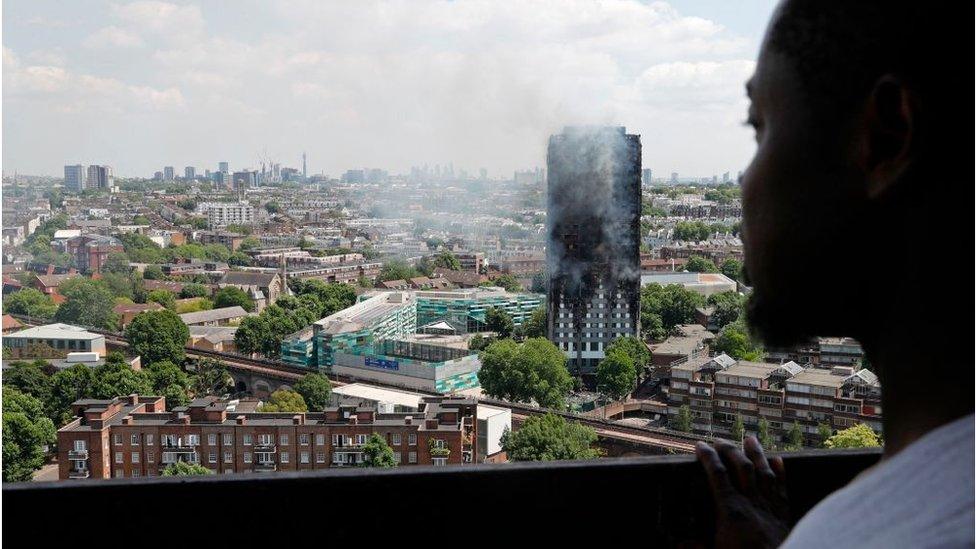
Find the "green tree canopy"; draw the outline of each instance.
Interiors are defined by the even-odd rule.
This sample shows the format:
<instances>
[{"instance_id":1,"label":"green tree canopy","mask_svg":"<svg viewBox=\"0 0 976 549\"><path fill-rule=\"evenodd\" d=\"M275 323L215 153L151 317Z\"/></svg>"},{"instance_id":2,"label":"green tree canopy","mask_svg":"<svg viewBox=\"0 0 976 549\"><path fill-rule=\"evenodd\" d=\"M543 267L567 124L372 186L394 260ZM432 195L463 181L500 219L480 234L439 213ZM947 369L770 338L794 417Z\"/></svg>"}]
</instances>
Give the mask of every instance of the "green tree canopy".
<instances>
[{"instance_id":1,"label":"green tree canopy","mask_svg":"<svg viewBox=\"0 0 976 549\"><path fill-rule=\"evenodd\" d=\"M705 273L715 273L719 272L715 264L709 259L698 256L690 256L685 267L685 269L690 272Z\"/></svg>"},{"instance_id":2,"label":"green tree canopy","mask_svg":"<svg viewBox=\"0 0 976 549\"><path fill-rule=\"evenodd\" d=\"M684 432L691 432L692 428L692 417L689 405L682 405L679 409L672 423L672 427L676 430Z\"/></svg>"},{"instance_id":3,"label":"green tree canopy","mask_svg":"<svg viewBox=\"0 0 976 549\"><path fill-rule=\"evenodd\" d=\"M356 294L354 288L348 284L338 283L327 283L317 279L297 279L289 281L289 286L298 297L311 296L317 298L320 308L316 313L316 319L327 317L354 304L356 300Z\"/></svg>"},{"instance_id":4,"label":"green tree canopy","mask_svg":"<svg viewBox=\"0 0 976 549\"><path fill-rule=\"evenodd\" d=\"M150 363L145 369L150 381L154 394L164 396L168 407L181 406L189 403L189 392L191 384L191 377L178 366L167 360Z\"/></svg>"},{"instance_id":5,"label":"green tree canopy","mask_svg":"<svg viewBox=\"0 0 976 549\"><path fill-rule=\"evenodd\" d=\"M372 433L363 447L363 461L360 466L365 467L390 468L397 466L392 448L387 443L385 439L376 433Z\"/></svg>"},{"instance_id":6,"label":"green tree canopy","mask_svg":"<svg viewBox=\"0 0 976 549\"><path fill-rule=\"evenodd\" d=\"M186 283L181 289L179 297L183 299L209 296L210 292L206 285L198 283Z\"/></svg>"},{"instance_id":7,"label":"green tree canopy","mask_svg":"<svg viewBox=\"0 0 976 549\"><path fill-rule=\"evenodd\" d=\"M742 279L742 266L741 262L735 259L727 259L720 265L720 272L732 280L741 281Z\"/></svg>"},{"instance_id":8,"label":"green tree canopy","mask_svg":"<svg viewBox=\"0 0 976 549\"><path fill-rule=\"evenodd\" d=\"M715 307L710 320L721 329L727 325L735 322L744 317L745 298L734 292L729 291L709 296L707 303Z\"/></svg>"},{"instance_id":9,"label":"green tree canopy","mask_svg":"<svg viewBox=\"0 0 976 549\"><path fill-rule=\"evenodd\" d=\"M218 290L214 295L213 303L215 308L220 308L236 306L240 306L247 312L253 311L254 307L254 302L247 293L243 290L234 286L227 286Z\"/></svg>"},{"instance_id":10,"label":"green tree canopy","mask_svg":"<svg viewBox=\"0 0 976 549\"><path fill-rule=\"evenodd\" d=\"M26 288L5 296L3 300L3 309L5 313L24 315L40 319L49 319L54 316L58 308L50 296L34 288Z\"/></svg>"},{"instance_id":11,"label":"green tree canopy","mask_svg":"<svg viewBox=\"0 0 976 549\"><path fill-rule=\"evenodd\" d=\"M263 412L304 412L308 411L307 405L302 395L295 391L283 390L280 389L273 392L269 400L261 405L258 411Z\"/></svg>"},{"instance_id":12,"label":"green tree canopy","mask_svg":"<svg viewBox=\"0 0 976 549\"><path fill-rule=\"evenodd\" d=\"M545 306L540 306L535 309L527 320L523 323L522 330L524 336L529 338L546 337L547 333L547 312Z\"/></svg>"},{"instance_id":13,"label":"green tree canopy","mask_svg":"<svg viewBox=\"0 0 976 549\"><path fill-rule=\"evenodd\" d=\"M45 415L43 405L37 398L20 392L12 387L4 386L2 392L2 481L7 482L18 482L31 480L33 473L43 465L46 446L55 444L56 439L56 429L51 420Z\"/></svg>"},{"instance_id":14,"label":"green tree canopy","mask_svg":"<svg viewBox=\"0 0 976 549\"><path fill-rule=\"evenodd\" d=\"M395 280L406 280L423 275L418 270L401 260L392 260L385 262L376 280L381 282Z\"/></svg>"},{"instance_id":15,"label":"green tree canopy","mask_svg":"<svg viewBox=\"0 0 976 549\"><path fill-rule=\"evenodd\" d=\"M631 394L636 386L637 372L634 362L624 350L620 349L607 350L605 357L597 366L596 374L598 391L613 400L620 400Z\"/></svg>"},{"instance_id":16,"label":"green tree canopy","mask_svg":"<svg viewBox=\"0 0 976 549\"><path fill-rule=\"evenodd\" d=\"M745 433L744 428L744 424L741 416L737 414L734 421L732 426L730 435L733 440L740 442L742 441Z\"/></svg>"},{"instance_id":17,"label":"green tree canopy","mask_svg":"<svg viewBox=\"0 0 976 549\"><path fill-rule=\"evenodd\" d=\"M213 474L213 471L202 465L194 463L189 463L181 461L177 461L167 466L162 472L162 476L200 476Z\"/></svg>"},{"instance_id":18,"label":"green tree canopy","mask_svg":"<svg viewBox=\"0 0 976 549\"><path fill-rule=\"evenodd\" d=\"M211 395L221 396L232 391L234 387L234 382L232 377L224 364L217 360L208 358L204 358L199 360L196 366L195 374L191 378L191 388L194 396L199 397Z\"/></svg>"},{"instance_id":19,"label":"green tree canopy","mask_svg":"<svg viewBox=\"0 0 976 549\"><path fill-rule=\"evenodd\" d=\"M70 406L76 400L93 396L95 384L95 373L91 368L82 364L77 364L57 372L52 377L51 398L46 404L47 415L59 426L71 419Z\"/></svg>"},{"instance_id":20,"label":"green tree canopy","mask_svg":"<svg viewBox=\"0 0 976 549\"><path fill-rule=\"evenodd\" d=\"M109 254L101 268L101 272L106 273L114 273L128 275L132 270L127 254L120 252L115 252Z\"/></svg>"},{"instance_id":21,"label":"green tree canopy","mask_svg":"<svg viewBox=\"0 0 976 549\"><path fill-rule=\"evenodd\" d=\"M599 457L600 451L591 447L598 438L594 430L577 422L567 422L563 417L549 413L543 416L532 416L527 418L520 429L514 433L507 430L503 433L501 443L509 459L513 461L544 461L590 459Z\"/></svg>"},{"instance_id":22,"label":"green tree canopy","mask_svg":"<svg viewBox=\"0 0 976 549\"><path fill-rule=\"evenodd\" d=\"M881 441L877 434L868 426L863 422L852 427L838 431L837 433L829 437L823 445L827 448L854 448L877 447L881 447Z\"/></svg>"},{"instance_id":23,"label":"green tree canopy","mask_svg":"<svg viewBox=\"0 0 976 549\"><path fill-rule=\"evenodd\" d=\"M642 320L642 328L646 326L652 330L645 332L653 339L661 339L677 325L694 323L696 310L705 304L705 299L700 295L679 285L669 285L663 287L657 284L649 284L641 288L640 302L642 319L645 315L657 315L661 320L660 333L653 333L657 330L656 319L652 316L645 322L653 324L649 326Z\"/></svg>"},{"instance_id":24,"label":"green tree canopy","mask_svg":"<svg viewBox=\"0 0 976 549\"><path fill-rule=\"evenodd\" d=\"M514 330L514 323L511 316L507 312L502 309L491 307L485 311L485 322L487 330L497 333L499 338L507 338L511 336Z\"/></svg>"},{"instance_id":25,"label":"green tree canopy","mask_svg":"<svg viewBox=\"0 0 976 549\"><path fill-rule=\"evenodd\" d=\"M321 411L328 407L330 402L331 388L331 384L328 378L324 375L317 373L308 373L300 381L294 385L294 390L301 395L311 411Z\"/></svg>"},{"instance_id":26,"label":"green tree canopy","mask_svg":"<svg viewBox=\"0 0 976 549\"><path fill-rule=\"evenodd\" d=\"M67 299L59 307L54 317L55 321L110 330L116 330L118 320L117 315L113 312L114 304L114 295L104 282L78 277L66 281L60 285L59 292Z\"/></svg>"},{"instance_id":27,"label":"green tree canopy","mask_svg":"<svg viewBox=\"0 0 976 549\"><path fill-rule=\"evenodd\" d=\"M798 422L794 422L787 436L787 443L784 448L789 451L796 451L801 449L804 441L803 432Z\"/></svg>"},{"instance_id":28,"label":"green tree canopy","mask_svg":"<svg viewBox=\"0 0 976 549\"><path fill-rule=\"evenodd\" d=\"M757 439L764 448L768 450L774 450L776 447L775 441L769 431L769 422L764 418L760 418L757 427Z\"/></svg>"},{"instance_id":29,"label":"green tree canopy","mask_svg":"<svg viewBox=\"0 0 976 549\"><path fill-rule=\"evenodd\" d=\"M636 374L639 377L649 363L651 358L650 350L641 340L633 336L619 336L612 341L607 347L605 353L607 354L611 352L619 350L625 353L633 362Z\"/></svg>"},{"instance_id":30,"label":"green tree canopy","mask_svg":"<svg viewBox=\"0 0 976 549\"><path fill-rule=\"evenodd\" d=\"M152 385L147 372L134 370L123 361L111 360L106 359L106 363L94 368L94 378L89 394L83 396L87 398L108 399L132 394L149 395L153 393Z\"/></svg>"},{"instance_id":31,"label":"green tree canopy","mask_svg":"<svg viewBox=\"0 0 976 549\"><path fill-rule=\"evenodd\" d=\"M146 298L147 302L154 302L161 305L167 309L172 310L175 308L175 295L171 292L164 289L158 289L149 291Z\"/></svg>"},{"instance_id":32,"label":"green tree canopy","mask_svg":"<svg viewBox=\"0 0 976 549\"><path fill-rule=\"evenodd\" d=\"M751 338L744 321L740 320L724 326L712 344L712 350L718 353L724 353L737 360L757 361L762 359L763 351L761 345Z\"/></svg>"},{"instance_id":33,"label":"green tree canopy","mask_svg":"<svg viewBox=\"0 0 976 549\"><path fill-rule=\"evenodd\" d=\"M520 345L509 339L497 341L488 346L480 355L482 366L479 372L479 379L485 393L493 397L516 402L529 402L533 400L543 407L562 409L565 405L565 396L573 385L573 381L566 367L566 357L555 345L543 338L530 338Z\"/></svg>"},{"instance_id":34,"label":"green tree canopy","mask_svg":"<svg viewBox=\"0 0 976 549\"><path fill-rule=\"evenodd\" d=\"M50 399L53 384L52 377L44 370L49 366L45 360L36 360L32 362L18 361L12 362L7 370L3 372L2 380L4 385L16 389L22 393L29 395L44 403Z\"/></svg>"},{"instance_id":35,"label":"green tree canopy","mask_svg":"<svg viewBox=\"0 0 976 549\"><path fill-rule=\"evenodd\" d=\"M135 316L125 330L125 336L133 351L138 354L145 363L151 364L156 362L167 361L181 365L185 357L185 347L189 338L189 330L177 314L169 310L145 311Z\"/></svg>"},{"instance_id":36,"label":"green tree canopy","mask_svg":"<svg viewBox=\"0 0 976 549\"><path fill-rule=\"evenodd\" d=\"M519 292L523 291L523 287L516 277L510 274L502 274L493 278L488 282L482 285L500 287L509 292Z\"/></svg>"}]
</instances>

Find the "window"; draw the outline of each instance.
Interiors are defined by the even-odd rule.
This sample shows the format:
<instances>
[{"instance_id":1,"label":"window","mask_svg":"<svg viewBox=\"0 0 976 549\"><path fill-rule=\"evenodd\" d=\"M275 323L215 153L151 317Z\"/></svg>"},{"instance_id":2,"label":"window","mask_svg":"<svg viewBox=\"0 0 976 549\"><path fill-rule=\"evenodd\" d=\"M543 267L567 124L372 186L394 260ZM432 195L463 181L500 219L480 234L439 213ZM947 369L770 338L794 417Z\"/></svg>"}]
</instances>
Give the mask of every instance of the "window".
<instances>
[{"instance_id":1,"label":"window","mask_svg":"<svg viewBox=\"0 0 976 549\"><path fill-rule=\"evenodd\" d=\"M281 452L280 457L281 455L280 459L281 463L289 463L290 458L289 453L290 452ZM268 461L271 461L269 458ZM270 454L269 457L270 458Z\"/></svg>"},{"instance_id":2,"label":"window","mask_svg":"<svg viewBox=\"0 0 976 549\"><path fill-rule=\"evenodd\" d=\"M446 466L447 464L447 458L441 457L436 457L432 458L432 464L435 466Z\"/></svg>"},{"instance_id":3,"label":"window","mask_svg":"<svg viewBox=\"0 0 976 549\"><path fill-rule=\"evenodd\" d=\"M120 468L116 468L114 472L114 477L120 478L124 477L124 470Z\"/></svg>"},{"instance_id":4,"label":"window","mask_svg":"<svg viewBox=\"0 0 976 549\"><path fill-rule=\"evenodd\" d=\"M408 445L413 446L417 445L417 437L416 433L411 433L409 434L408 435Z\"/></svg>"},{"instance_id":5,"label":"window","mask_svg":"<svg viewBox=\"0 0 976 549\"><path fill-rule=\"evenodd\" d=\"M231 452L227 451L226 450L223 454L223 459L224 463L232 463L233 461L233 457Z\"/></svg>"},{"instance_id":6,"label":"window","mask_svg":"<svg viewBox=\"0 0 976 549\"><path fill-rule=\"evenodd\" d=\"M252 454L249 452L244 452L243 459L244 463L248 464L252 463Z\"/></svg>"},{"instance_id":7,"label":"window","mask_svg":"<svg viewBox=\"0 0 976 549\"><path fill-rule=\"evenodd\" d=\"M123 453L121 452L115 452L115 463L118 464L122 464L123 462Z\"/></svg>"},{"instance_id":8,"label":"window","mask_svg":"<svg viewBox=\"0 0 976 549\"><path fill-rule=\"evenodd\" d=\"M309 452L304 451L300 453L300 463L304 464L308 464L310 461L310 456Z\"/></svg>"},{"instance_id":9,"label":"window","mask_svg":"<svg viewBox=\"0 0 976 549\"><path fill-rule=\"evenodd\" d=\"M199 435L197 434L188 434L186 440L188 445L193 446L199 445Z\"/></svg>"},{"instance_id":10,"label":"window","mask_svg":"<svg viewBox=\"0 0 976 549\"><path fill-rule=\"evenodd\" d=\"M141 476L140 475L140 473L138 469L133 469L131 473L131 475L133 478Z\"/></svg>"},{"instance_id":11,"label":"window","mask_svg":"<svg viewBox=\"0 0 976 549\"><path fill-rule=\"evenodd\" d=\"M367 435L363 434L357 434L356 437L356 445L363 445L366 443Z\"/></svg>"},{"instance_id":12,"label":"window","mask_svg":"<svg viewBox=\"0 0 976 549\"><path fill-rule=\"evenodd\" d=\"M122 444L122 437L120 434L117 434L113 435L113 441L114 445L119 446Z\"/></svg>"},{"instance_id":13,"label":"window","mask_svg":"<svg viewBox=\"0 0 976 549\"><path fill-rule=\"evenodd\" d=\"M139 445L140 443L140 439L139 434L131 434L130 439L130 444L133 445Z\"/></svg>"},{"instance_id":14,"label":"window","mask_svg":"<svg viewBox=\"0 0 976 549\"><path fill-rule=\"evenodd\" d=\"M212 464L217 463L217 452L215 451L210 451L208 454L208 462Z\"/></svg>"},{"instance_id":15,"label":"window","mask_svg":"<svg viewBox=\"0 0 976 549\"><path fill-rule=\"evenodd\" d=\"M417 452L413 451L410 451L408 455L408 462L411 464L416 464L417 462Z\"/></svg>"},{"instance_id":16,"label":"window","mask_svg":"<svg viewBox=\"0 0 976 549\"><path fill-rule=\"evenodd\" d=\"M135 464L140 463L140 453L138 452L132 452L131 455L131 462Z\"/></svg>"},{"instance_id":17,"label":"window","mask_svg":"<svg viewBox=\"0 0 976 549\"><path fill-rule=\"evenodd\" d=\"M150 446L154 445L154 435L152 434L146 434L145 437L145 445Z\"/></svg>"},{"instance_id":18,"label":"window","mask_svg":"<svg viewBox=\"0 0 976 549\"><path fill-rule=\"evenodd\" d=\"M208 445L212 446L217 445L217 434L215 433L210 433L212 434L208 434Z\"/></svg>"},{"instance_id":19,"label":"window","mask_svg":"<svg viewBox=\"0 0 976 549\"><path fill-rule=\"evenodd\" d=\"M86 445L87 445L85 440L80 440L80 439L74 441L74 449L75 451L80 452L86 451Z\"/></svg>"},{"instance_id":20,"label":"window","mask_svg":"<svg viewBox=\"0 0 976 549\"><path fill-rule=\"evenodd\" d=\"M274 439L273 435L265 433L266 434L258 434L258 443L261 445L269 445L274 444Z\"/></svg>"},{"instance_id":21,"label":"window","mask_svg":"<svg viewBox=\"0 0 976 549\"><path fill-rule=\"evenodd\" d=\"M154 463L155 461L155 452L153 451L148 451L147 454L147 462L150 463Z\"/></svg>"},{"instance_id":22,"label":"window","mask_svg":"<svg viewBox=\"0 0 976 549\"><path fill-rule=\"evenodd\" d=\"M393 433L392 436L392 444L395 445L401 445L402 443L402 438L400 433Z\"/></svg>"},{"instance_id":23,"label":"window","mask_svg":"<svg viewBox=\"0 0 976 549\"><path fill-rule=\"evenodd\" d=\"M325 463L325 453L323 452L317 452L316 455L316 463Z\"/></svg>"},{"instance_id":24,"label":"window","mask_svg":"<svg viewBox=\"0 0 976 549\"><path fill-rule=\"evenodd\" d=\"M283 445L288 445L289 443L289 435L287 434L284 434L280 435L280 444Z\"/></svg>"},{"instance_id":25,"label":"window","mask_svg":"<svg viewBox=\"0 0 976 549\"><path fill-rule=\"evenodd\" d=\"M395 463L400 464L402 461L402 453L400 452L394 452L393 456L394 458Z\"/></svg>"},{"instance_id":26,"label":"window","mask_svg":"<svg viewBox=\"0 0 976 549\"><path fill-rule=\"evenodd\" d=\"M306 433L304 433L299 435L299 437L300 445L305 446L309 445L309 435Z\"/></svg>"},{"instance_id":27,"label":"window","mask_svg":"<svg viewBox=\"0 0 976 549\"><path fill-rule=\"evenodd\" d=\"M250 434L244 434L243 437L243 444L246 446L250 446L252 443L252 435Z\"/></svg>"},{"instance_id":28,"label":"window","mask_svg":"<svg viewBox=\"0 0 976 549\"><path fill-rule=\"evenodd\" d=\"M315 439L315 444L319 446L324 445L325 443L325 439L324 434L316 434Z\"/></svg>"},{"instance_id":29,"label":"window","mask_svg":"<svg viewBox=\"0 0 976 549\"><path fill-rule=\"evenodd\" d=\"M233 444L234 436L231 434L224 434L223 437L223 442L224 446L232 446Z\"/></svg>"}]
</instances>

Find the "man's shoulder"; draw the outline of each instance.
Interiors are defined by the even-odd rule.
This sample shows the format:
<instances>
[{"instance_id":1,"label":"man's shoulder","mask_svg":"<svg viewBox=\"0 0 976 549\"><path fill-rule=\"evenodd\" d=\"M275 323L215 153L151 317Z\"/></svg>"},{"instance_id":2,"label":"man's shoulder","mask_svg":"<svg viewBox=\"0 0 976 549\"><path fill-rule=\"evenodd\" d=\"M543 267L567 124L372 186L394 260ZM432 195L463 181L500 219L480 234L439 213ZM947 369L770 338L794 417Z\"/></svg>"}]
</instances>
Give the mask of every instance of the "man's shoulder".
<instances>
[{"instance_id":1,"label":"man's shoulder","mask_svg":"<svg viewBox=\"0 0 976 549\"><path fill-rule=\"evenodd\" d=\"M799 522L782 547L842 546L876 547L887 546L971 546L974 536L974 439L973 416L969 415L932 431L894 456L886 459L820 503Z\"/></svg>"}]
</instances>

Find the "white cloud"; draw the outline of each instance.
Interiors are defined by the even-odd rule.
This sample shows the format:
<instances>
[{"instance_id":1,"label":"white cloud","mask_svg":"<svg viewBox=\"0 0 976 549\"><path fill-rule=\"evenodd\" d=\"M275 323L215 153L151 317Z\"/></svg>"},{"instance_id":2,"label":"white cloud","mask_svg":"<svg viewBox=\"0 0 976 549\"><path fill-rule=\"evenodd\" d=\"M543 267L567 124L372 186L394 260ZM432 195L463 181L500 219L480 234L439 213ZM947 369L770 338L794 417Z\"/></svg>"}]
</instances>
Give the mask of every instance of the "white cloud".
<instances>
[{"instance_id":1,"label":"white cloud","mask_svg":"<svg viewBox=\"0 0 976 549\"><path fill-rule=\"evenodd\" d=\"M138 34L134 31L114 26L108 26L100 29L86 38L83 44L87 47L96 49L103 48L132 48L141 47L145 44Z\"/></svg>"}]
</instances>

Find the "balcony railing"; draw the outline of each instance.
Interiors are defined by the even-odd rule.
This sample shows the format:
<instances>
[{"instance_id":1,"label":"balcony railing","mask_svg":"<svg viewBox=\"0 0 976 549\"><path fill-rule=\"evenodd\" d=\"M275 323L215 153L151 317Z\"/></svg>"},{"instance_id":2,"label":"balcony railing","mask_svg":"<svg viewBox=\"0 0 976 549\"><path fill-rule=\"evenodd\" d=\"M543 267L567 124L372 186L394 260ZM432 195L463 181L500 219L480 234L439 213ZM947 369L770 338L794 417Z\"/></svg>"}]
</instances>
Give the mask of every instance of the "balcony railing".
<instances>
[{"instance_id":1,"label":"balcony railing","mask_svg":"<svg viewBox=\"0 0 976 549\"><path fill-rule=\"evenodd\" d=\"M90 474L90 470L70 470L69 473L69 479L85 479L89 478Z\"/></svg>"},{"instance_id":2,"label":"balcony railing","mask_svg":"<svg viewBox=\"0 0 976 549\"><path fill-rule=\"evenodd\" d=\"M86 448L86 450L68 450L68 460L87 460L89 457L89 452Z\"/></svg>"},{"instance_id":3,"label":"balcony railing","mask_svg":"<svg viewBox=\"0 0 976 549\"><path fill-rule=\"evenodd\" d=\"M257 452L276 452L276 445L273 443L261 443L259 442L254 444L254 450Z\"/></svg>"},{"instance_id":4,"label":"balcony railing","mask_svg":"<svg viewBox=\"0 0 976 549\"><path fill-rule=\"evenodd\" d=\"M277 470L276 463L274 462L258 462L254 464L254 471L261 472L272 472Z\"/></svg>"},{"instance_id":5,"label":"balcony railing","mask_svg":"<svg viewBox=\"0 0 976 549\"><path fill-rule=\"evenodd\" d=\"M210 508L205 521L176 517L180 532L199 545L280 543L282 532L288 532L289 545L321 543L321 529L294 527L296 519L322 503L323 493L342 498L360 493L387 501L410 501L410 508L435 509L444 507L444 494L458 494L503 518L530 516L554 527L525 530L520 520L493 521L492 536L517 535L527 543L576 546L587 533L599 539L601 544L628 543L643 546L710 546L714 538L714 511L703 470L692 456L663 456L574 462L522 463L437 467L414 466L380 470L348 467L309 472L279 472L265 475L243 474L103 480L81 482L3 483L3 520L23 532L44 531L47 545L76 543L74 530L49 528L50 517L36 509L71 508L73 523L98 524L107 516L124 517L113 523L113 537L136 539L173 522L161 515L201 501L235 502ZM797 519L824 497L879 460L879 450L811 450L784 455L792 514ZM367 531L373 544L395 541L418 527L416 512L344 513L341 527L329 531L329 541L360 541ZM214 528L215 523L239 524L241 515L260 508L260 528ZM132 513L133 501L151 501L158 512ZM258 505L271 500L275 505Z\"/></svg>"}]
</instances>

